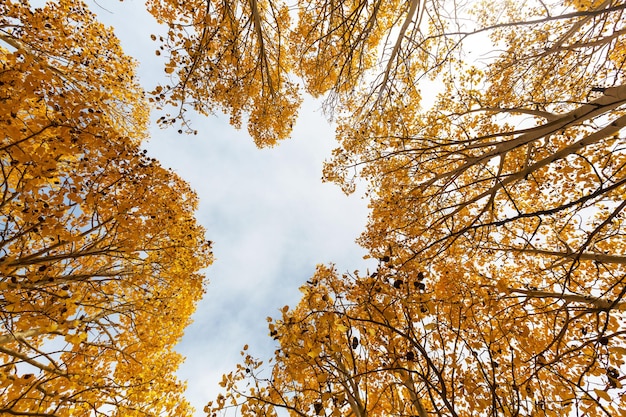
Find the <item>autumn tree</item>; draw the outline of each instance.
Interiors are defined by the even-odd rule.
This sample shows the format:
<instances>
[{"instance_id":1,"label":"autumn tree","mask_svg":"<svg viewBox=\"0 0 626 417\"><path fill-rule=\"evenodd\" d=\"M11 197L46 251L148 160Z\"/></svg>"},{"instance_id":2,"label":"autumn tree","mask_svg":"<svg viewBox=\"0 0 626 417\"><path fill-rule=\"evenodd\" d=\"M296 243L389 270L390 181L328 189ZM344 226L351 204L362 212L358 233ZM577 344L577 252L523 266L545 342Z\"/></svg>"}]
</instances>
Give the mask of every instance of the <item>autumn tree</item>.
<instances>
[{"instance_id":1,"label":"autumn tree","mask_svg":"<svg viewBox=\"0 0 626 417\"><path fill-rule=\"evenodd\" d=\"M173 374L182 358L173 349L204 290L204 278L199 272L211 262L210 248L194 218L196 198L189 186L142 151L139 145L146 135L147 103L134 77L134 62L124 55L112 31L102 26L80 1L63 0L34 9L25 1L0 3L0 168L2 173L0 211L0 414L38 416L135 416L190 415L190 405L181 397L184 386Z\"/></svg>"},{"instance_id":2,"label":"autumn tree","mask_svg":"<svg viewBox=\"0 0 626 417\"><path fill-rule=\"evenodd\" d=\"M356 167L372 184L372 215L361 241L376 257L391 256L398 271L426 268L451 291L457 286L490 288L482 294L486 304L505 297L524 305L501 309L515 311L532 324L535 355L555 366L566 362L560 353L545 354L561 344L571 331L596 347L585 367L602 358L612 357L605 365L616 377L623 374L622 332L624 327L623 298L626 291L624 284L623 194L624 186L623 120L624 92L622 67L624 62L621 16L624 5L612 2L557 5L541 4L521 10L505 3L496 14L476 11L477 29L461 35L471 37L476 32L488 33L492 44L504 51L477 61L451 61L447 72L440 74L443 90L431 108L418 113L398 107L379 107L380 118L345 119L339 129L343 145L327 168L328 176L350 187L350 171ZM553 370L556 377L575 367L571 365ZM584 323L595 323L593 337ZM541 311L545 313L545 322L535 322ZM612 379L608 389L621 388ZM512 329L508 340L519 338ZM556 400L555 393L541 401Z\"/></svg>"},{"instance_id":3,"label":"autumn tree","mask_svg":"<svg viewBox=\"0 0 626 417\"><path fill-rule=\"evenodd\" d=\"M294 309L284 308L280 319L269 321L270 334L280 344L273 357L267 363L242 351L243 360L236 370L224 376L221 385L225 391L204 408L208 415L278 415L283 410L294 416L326 415L385 416L419 416L568 415L573 412L611 416L624 414L622 389L625 331L606 332L610 314L596 308L591 300L571 299L565 309L548 297L493 296L491 286L476 279L471 286L462 281L464 271L451 271L443 278L419 271L412 275L382 265L370 275L338 274L333 267L321 267L302 289L303 299Z\"/></svg>"}]
</instances>

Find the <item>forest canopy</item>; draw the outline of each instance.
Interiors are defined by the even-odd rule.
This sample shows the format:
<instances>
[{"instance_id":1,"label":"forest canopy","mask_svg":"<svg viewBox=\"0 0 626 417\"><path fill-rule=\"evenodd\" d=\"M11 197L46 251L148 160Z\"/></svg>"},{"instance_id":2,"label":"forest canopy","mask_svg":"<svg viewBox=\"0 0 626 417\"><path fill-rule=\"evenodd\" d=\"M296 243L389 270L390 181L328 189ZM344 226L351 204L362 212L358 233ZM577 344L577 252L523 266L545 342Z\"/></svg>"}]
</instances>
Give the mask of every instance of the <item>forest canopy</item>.
<instances>
[{"instance_id":1,"label":"forest canopy","mask_svg":"<svg viewBox=\"0 0 626 417\"><path fill-rule=\"evenodd\" d=\"M285 2L265 0L148 0L146 8L166 29L164 34L149 34L162 61L165 80L146 94L134 78L134 62L123 54L114 35L80 1L63 0L35 9L24 2L0 3L0 105L2 189L0 360L1 412L20 415L187 415L191 412L173 372L181 358L172 350L203 291L202 269L211 262L210 246L194 217L196 195L181 179L144 154L139 145L145 136L150 105L162 113L159 124L195 132L187 112L226 113L236 128L245 125L258 147L273 146L290 136L304 94L323 98L326 114L336 122L337 145L322 174L350 194L361 181L370 206L369 223L358 241L378 264L375 270L342 274L332 266L320 266L302 288L301 303L267 322L278 349L269 363L243 352L243 363L221 380L224 392L204 409L210 416L233 409L240 415L277 415L281 409L294 416L503 416L625 415L626 302L624 236L626 87L624 83L626 3L620 0L497 1L359 0Z\"/></svg>"}]
</instances>

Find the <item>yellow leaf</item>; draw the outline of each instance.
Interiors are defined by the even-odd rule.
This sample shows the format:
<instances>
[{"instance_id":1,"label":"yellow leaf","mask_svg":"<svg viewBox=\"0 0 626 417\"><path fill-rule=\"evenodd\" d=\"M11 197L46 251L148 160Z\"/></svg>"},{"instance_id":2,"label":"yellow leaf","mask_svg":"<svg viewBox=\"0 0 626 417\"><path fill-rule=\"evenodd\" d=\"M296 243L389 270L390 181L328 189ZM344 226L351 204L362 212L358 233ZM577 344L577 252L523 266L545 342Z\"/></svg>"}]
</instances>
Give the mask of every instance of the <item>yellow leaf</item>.
<instances>
[{"instance_id":1,"label":"yellow leaf","mask_svg":"<svg viewBox=\"0 0 626 417\"><path fill-rule=\"evenodd\" d=\"M609 402L613 401L612 400L611 396L606 391L598 389L594 389L594 391L598 397L599 397Z\"/></svg>"},{"instance_id":2,"label":"yellow leaf","mask_svg":"<svg viewBox=\"0 0 626 417\"><path fill-rule=\"evenodd\" d=\"M427 331L432 331L436 329L437 328L437 324L433 322L432 322L425 325L424 326L424 330Z\"/></svg>"}]
</instances>

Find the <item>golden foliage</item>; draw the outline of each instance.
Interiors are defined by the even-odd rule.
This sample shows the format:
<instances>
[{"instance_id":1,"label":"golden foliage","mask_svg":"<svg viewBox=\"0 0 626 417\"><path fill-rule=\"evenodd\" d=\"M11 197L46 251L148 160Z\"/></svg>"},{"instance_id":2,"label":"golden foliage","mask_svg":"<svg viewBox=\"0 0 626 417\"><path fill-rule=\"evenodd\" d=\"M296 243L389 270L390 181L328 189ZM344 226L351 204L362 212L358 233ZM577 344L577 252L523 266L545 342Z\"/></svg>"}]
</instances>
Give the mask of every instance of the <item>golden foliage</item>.
<instances>
[{"instance_id":1,"label":"golden foliage","mask_svg":"<svg viewBox=\"0 0 626 417\"><path fill-rule=\"evenodd\" d=\"M623 1L529 1L521 8L517 2L376 1L300 2L292 11L282 2L259 0L225 2L150 0L147 9L169 29L163 37L154 36L172 84L156 86L149 99L163 109L177 105L177 113L161 117L160 124L186 123L187 108L203 113L226 111L237 128L245 122L257 146L271 146L290 134L300 102L296 76L309 94L326 97L326 110L337 117L339 147L325 167L324 175L350 193L359 177L366 181L372 215L360 242L380 264L374 273L340 275L331 267L321 267L303 289L303 299L294 309L284 308L280 320L270 320L270 334L281 345L265 375L262 362L243 351L244 363L221 381L226 392L205 408L210 415L237 405L243 415L276 415L279 407L295 415L532 415L555 416L570 413L613 416L625 414L622 382L626 356L624 222L626 93L623 71L625 61ZM0 103L2 190L1 318L5 332L0 336L2 413L50 415L184 415L190 413L172 373L180 359L172 350L203 290L198 271L210 262L210 250L193 218L195 196L180 179L145 156L138 147L146 129L146 102L114 37L77 1L63 0L34 11L23 1L0 4ZM427 88L438 95L424 100Z\"/></svg>"},{"instance_id":2,"label":"golden foliage","mask_svg":"<svg viewBox=\"0 0 626 417\"><path fill-rule=\"evenodd\" d=\"M493 415L563 415L577 409L597 415L619 415L625 411L620 398L625 336L622 322L602 304L608 301L534 290L517 290L493 284L493 280L452 262L438 275L413 269L401 270L382 264L374 274L337 274L333 267L321 267L302 289L304 296L295 309L284 308L281 319L269 322L270 334L280 345L267 365L243 351L243 364L221 381L226 392L204 409L211 416L235 407L240 415L276 415L278 409L285 409L292 415L352 415L367 416L406 415L425 416L434 414L460 416ZM611 308L622 311L625 304L621 302Z\"/></svg>"},{"instance_id":3,"label":"golden foliage","mask_svg":"<svg viewBox=\"0 0 626 417\"><path fill-rule=\"evenodd\" d=\"M26 1L0 3L0 191L0 415L125 416L191 415L191 408L182 397L183 385L173 374L182 358L172 350L204 290L204 278L199 272L211 262L210 248L194 218L196 196L182 180L145 155L139 146L146 133L147 115L143 93L134 80L134 63L124 55L111 31L99 24L81 2L64 0L33 10Z\"/></svg>"},{"instance_id":4,"label":"golden foliage","mask_svg":"<svg viewBox=\"0 0 626 417\"><path fill-rule=\"evenodd\" d=\"M287 52L287 39L283 29L290 25L290 17L286 4L264 0L224 1L215 3L202 1L168 1L150 0L147 4L149 10L159 22L168 24L169 29L165 38L159 37L160 44L157 54L166 53L165 72L171 75L172 85L158 86L154 91L151 100L160 105L173 105L179 107L179 114L163 116L160 121L163 125L173 124L179 119L186 123L184 114L188 106L203 114L210 114L217 110L230 114L232 125L241 127L242 115L246 114L249 133L259 147L272 146L289 135L301 101L297 86L288 76L292 66L292 58Z\"/></svg>"}]
</instances>

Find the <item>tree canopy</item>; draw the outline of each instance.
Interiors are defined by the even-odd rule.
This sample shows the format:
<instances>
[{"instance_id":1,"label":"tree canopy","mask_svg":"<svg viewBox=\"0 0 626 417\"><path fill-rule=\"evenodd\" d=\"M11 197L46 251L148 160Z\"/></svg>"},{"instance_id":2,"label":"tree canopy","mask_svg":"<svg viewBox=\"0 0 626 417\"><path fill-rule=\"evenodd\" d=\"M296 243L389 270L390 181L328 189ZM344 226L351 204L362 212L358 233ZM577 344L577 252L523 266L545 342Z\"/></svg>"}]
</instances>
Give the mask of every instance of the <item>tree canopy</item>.
<instances>
[{"instance_id":1,"label":"tree canopy","mask_svg":"<svg viewBox=\"0 0 626 417\"><path fill-rule=\"evenodd\" d=\"M140 149L147 130L147 102L134 77L134 62L124 54L111 30L102 26L80 1L64 0L33 9L26 1L0 3L0 168L2 175L0 195L0 415L51 416L134 416L191 415L191 408L182 396L184 385L173 374L182 358L173 349L204 290L205 279L200 271L212 261L209 245L194 217L196 196L187 184Z\"/></svg>"}]
</instances>

